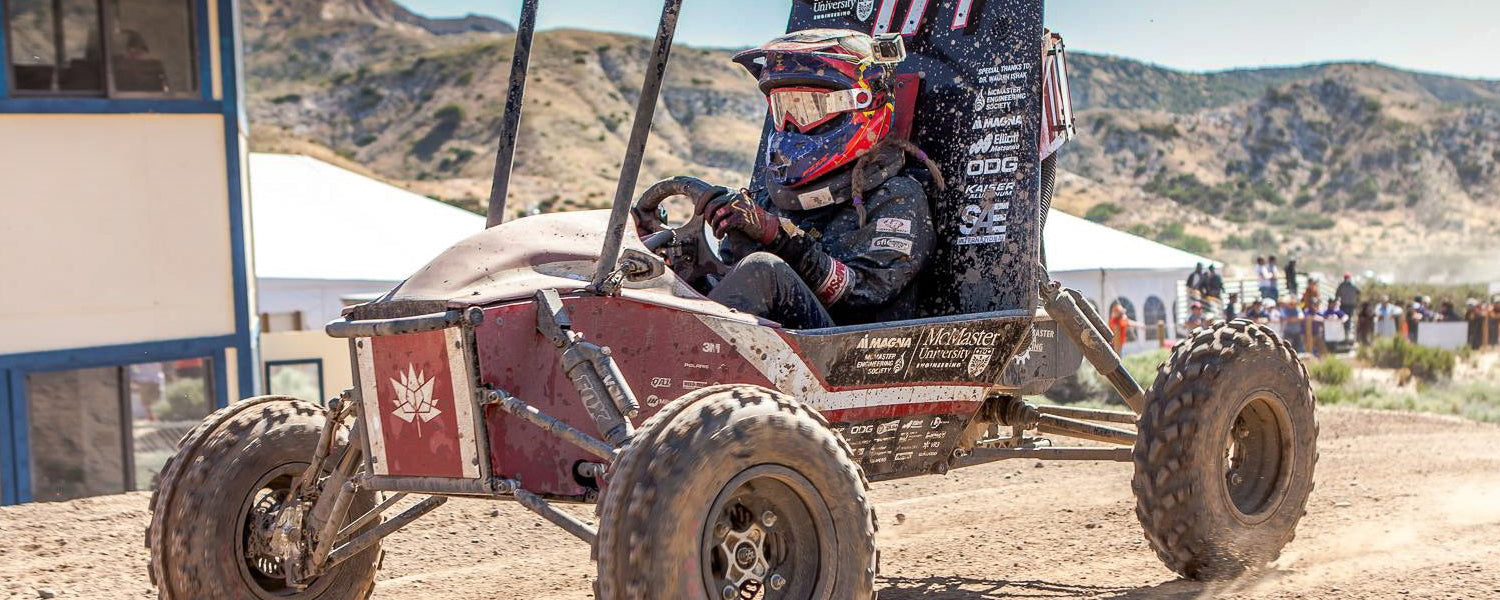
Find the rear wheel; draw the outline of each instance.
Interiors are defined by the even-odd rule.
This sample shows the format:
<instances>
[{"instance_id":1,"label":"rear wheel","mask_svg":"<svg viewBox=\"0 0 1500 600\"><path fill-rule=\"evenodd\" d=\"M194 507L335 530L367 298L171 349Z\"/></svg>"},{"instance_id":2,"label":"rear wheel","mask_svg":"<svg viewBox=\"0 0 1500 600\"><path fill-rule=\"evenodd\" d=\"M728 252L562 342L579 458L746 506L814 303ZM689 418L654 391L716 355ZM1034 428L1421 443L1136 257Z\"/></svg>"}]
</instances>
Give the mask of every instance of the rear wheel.
<instances>
[{"instance_id":1,"label":"rear wheel","mask_svg":"<svg viewBox=\"0 0 1500 600\"><path fill-rule=\"evenodd\" d=\"M1245 321L1233 321L1199 329L1190 340L1180 344L1160 370L1138 423L1139 433L1134 453L1137 514L1153 549L1167 566L1186 578L1211 580L1233 577L1276 559L1294 534L1313 487L1313 472L1317 459L1314 399L1304 368L1288 344L1265 327Z\"/></svg>"},{"instance_id":2,"label":"rear wheel","mask_svg":"<svg viewBox=\"0 0 1500 600\"><path fill-rule=\"evenodd\" d=\"M151 503L152 521L146 537L151 550L150 572L163 600L210 598L241 600L267 600L289 598L304 600L357 600L368 598L373 589L379 551L377 546L346 561L299 589L288 585L280 556L270 548L270 528L291 498L293 486L308 467L325 421L323 408L284 397L257 397L240 402L214 413L186 437L164 471L160 486ZM350 514L362 514L375 506L374 493L361 491L352 499Z\"/></svg>"},{"instance_id":3,"label":"rear wheel","mask_svg":"<svg viewBox=\"0 0 1500 600\"><path fill-rule=\"evenodd\" d=\"M595 546L600 597L607 600L666 598L710 598L823 599L872 598L876 566L874 516L865 495L867 486L848 448L817 413L786 396L752 386L721 386L698 391L669 405L638 432L613 470L601 506L600 536Z\"/></svg>"}]
</instances>

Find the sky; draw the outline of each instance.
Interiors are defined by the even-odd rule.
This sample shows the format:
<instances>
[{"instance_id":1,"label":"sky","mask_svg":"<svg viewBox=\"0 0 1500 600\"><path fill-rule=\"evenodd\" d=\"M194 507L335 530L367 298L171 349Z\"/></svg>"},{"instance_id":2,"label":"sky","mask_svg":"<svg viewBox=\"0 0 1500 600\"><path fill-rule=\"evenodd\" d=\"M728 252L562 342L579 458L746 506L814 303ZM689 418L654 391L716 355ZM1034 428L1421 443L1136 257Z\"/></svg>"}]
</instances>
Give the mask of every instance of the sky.
<instances>
[{"instance_id":1,"label":"sky","mask_svg":"<svg viewBox=\"0 0 1500 600\"><path fill-rule=\"evenodd\" d=\"M1055 0L1047 4L1047 26L1064 34L1071 49L1127 57L1184 70L1201 71L1332 61L1375 61L1407 69L1500 80L1500 2L1491 0ZM791 0L685 0L677 40L695 46L736 47L755 45L783 31ZM654 35L662 0L540 0L539 28L571 27ZM396 0L427 16L457 16L469 13L488 14L516 23L521 0Z\"/></svg>"}]
</instances>

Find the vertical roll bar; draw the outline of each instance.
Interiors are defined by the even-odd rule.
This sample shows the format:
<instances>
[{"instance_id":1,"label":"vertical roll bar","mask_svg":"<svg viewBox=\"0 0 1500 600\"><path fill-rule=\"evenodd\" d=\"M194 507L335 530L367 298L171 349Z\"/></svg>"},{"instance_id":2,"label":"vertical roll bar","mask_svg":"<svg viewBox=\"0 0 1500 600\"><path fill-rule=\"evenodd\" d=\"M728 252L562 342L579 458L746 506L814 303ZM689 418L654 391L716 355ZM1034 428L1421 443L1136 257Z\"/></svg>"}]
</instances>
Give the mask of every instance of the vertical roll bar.
<instances>
[{"instance_id":1,"label":"vertical roll bar","mask_svg":"<svg viewBox=\"0 0 1500 600\"><path fill-rule=\"evenodd\" d=\"M616 267L634 190L638 177L671 48L682 0L664 0L663 9L650 63L648 63L624 160L620 172L605 240L591 289L598 290L606 289L604 284Z\"/></svg>"},{"instance_id":2,"label":"vertical roll bar","mask_svg":"<svg viewBox=\"0 0 1500 600\"><path fill-rule=\"evenodd\" d=\"M525 87L539 0L524 0L514 43L513 56L499 146L497 152L487 212L486 229L503 223L508 194L508 190L523 105Z\"/></svg>"}]
</instances>

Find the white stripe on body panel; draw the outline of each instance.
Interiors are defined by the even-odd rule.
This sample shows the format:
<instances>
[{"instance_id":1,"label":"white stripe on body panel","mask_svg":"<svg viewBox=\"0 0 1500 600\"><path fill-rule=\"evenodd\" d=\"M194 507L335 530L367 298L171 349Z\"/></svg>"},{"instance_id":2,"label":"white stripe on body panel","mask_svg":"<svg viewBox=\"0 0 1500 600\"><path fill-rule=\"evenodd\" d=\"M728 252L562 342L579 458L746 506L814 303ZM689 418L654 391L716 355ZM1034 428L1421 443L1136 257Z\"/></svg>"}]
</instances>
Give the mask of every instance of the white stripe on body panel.
<instances>
[{"instance_id":1,"label":"white stripe on body panel","mask_svg":"<svg viewBox=\"0 0 1500 600\"><path fill-rule=\"evenodd\" d=\"M445 330L446 349L452 383L455 418L459 439L459 448L462 465L462 477L471 479L481 477L477 458L478 454L475 431L476 426L474 405L476 401L476 396L471 386L472 377L470 371L468 361L464 359L466 350L463 342L463 330L459 328L449 328Z\"/></svg>"},{"instance_id":2,"label":"white stripe on body panel","mask_svg":"<svg viewBox=\"0 0 1500 600\"><path fill-rule=\"evenodd\" d=\"M356 351L361 389L360 393L369 448L372 455L373 470L376 475L389 475L389 470L382 424L382 413L378 397L378 387L375 371L371 338L361 338L356 340Z\"/></svg>"},{"instance_id":3,"label":"white stripe on body panel","mask_svg":"<svg viewBox=\"0 0 1500 600\"><path fill-rule=\"evenodd\" d=\"M796 398L820 412L858 408L916 403L962 401L978 402L984 399L988 387L951 385L931 386L908 386L838 391L829 391L774 328L700 315L699 320L720 336L767 378L780 391Z\"/></svg>"},{"instance_id":4,"label":"white stripe on body panel","mask_svg":"<svg viewBox=\"0 0 1500 600\"><path fill-rule=\"evenodd\" d=\"M879 35L889 33L891 24L893 20L895 11L899 0L882 0L877 16L876 23L873 31L873 35Z\"/></svg>"},{"instance_id":5,"label":"white stripe on body panel","mask_svg":"<svg viewBox=\"0 0 1500 600\"><path fill-rule=\"evenodd\" d=\"M926 13L930 0L913 0L908 10L901 34L907 37L914 36L917 32Z\"/></svg>"},{"instance_id":6,"label":"white stripe on body panel","mask_svg":"<svg viewBox=\"0 0 1500 600\"><path fill-rule=\"evenodd\" d=\"M955 30L968 28L973 0L960 0L957 6L951 28Z\"/></svg>"}]
</instances>

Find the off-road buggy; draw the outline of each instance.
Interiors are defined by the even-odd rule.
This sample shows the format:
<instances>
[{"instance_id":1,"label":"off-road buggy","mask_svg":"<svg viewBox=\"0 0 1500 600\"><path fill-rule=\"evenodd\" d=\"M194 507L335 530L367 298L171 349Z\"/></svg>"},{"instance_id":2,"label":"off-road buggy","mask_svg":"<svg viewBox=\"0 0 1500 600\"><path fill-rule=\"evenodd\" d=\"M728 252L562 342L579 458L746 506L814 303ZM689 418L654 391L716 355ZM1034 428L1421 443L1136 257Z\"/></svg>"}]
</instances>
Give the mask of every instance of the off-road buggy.
<instances>
[{"instance_id":1,"label":"off-road buggy","mask_svg":"<svg viewBox=\"0 0 1500 600\"><path fill-rule=\"evenodd\" d=\"M686 177L662 181L631 202L681 2L666 0L612 210L541 215L497 225L454 246L394 290L327 326L328 335L348 339L357 386L321 406L282 397L253 397L216 412L182 440L151 503L150 568L162 598L363 598L372 590L383 538L456 496L514 500L592 545L600 598L869 598L874 592L878 553L868 483L1007 459L1134 461L1137 512L1150 544L1168 567L1188 578L1225 578L1267 563L1289 542L1311 491L1317 429L1306 372L1286 343L1265 328L1237 320L1200 329L1177 347L1147 392L1123 369L1097 313L1079 294L1047 281L1040 241L1058 149L1073 132L1061 38L1043 31L1041 0L794 2L789 28L832 27L874 32L887 51L908 52L899 81L900 134L927 151L950 181L930 198L941 239L934 267L922 276L922 319L795 332L715 304L692 286L721 269L698 214L677 229L655 217L664 198L685 195L701 213L709 185ZM1130 412L1033 405L1024 400L1075 371L1087 359L1129 403ZM503 208L537 7L527 0L521 21L490 220ZM597 529L556 508L556 503L595 503Z\"/></svg>"}]
</instances>

